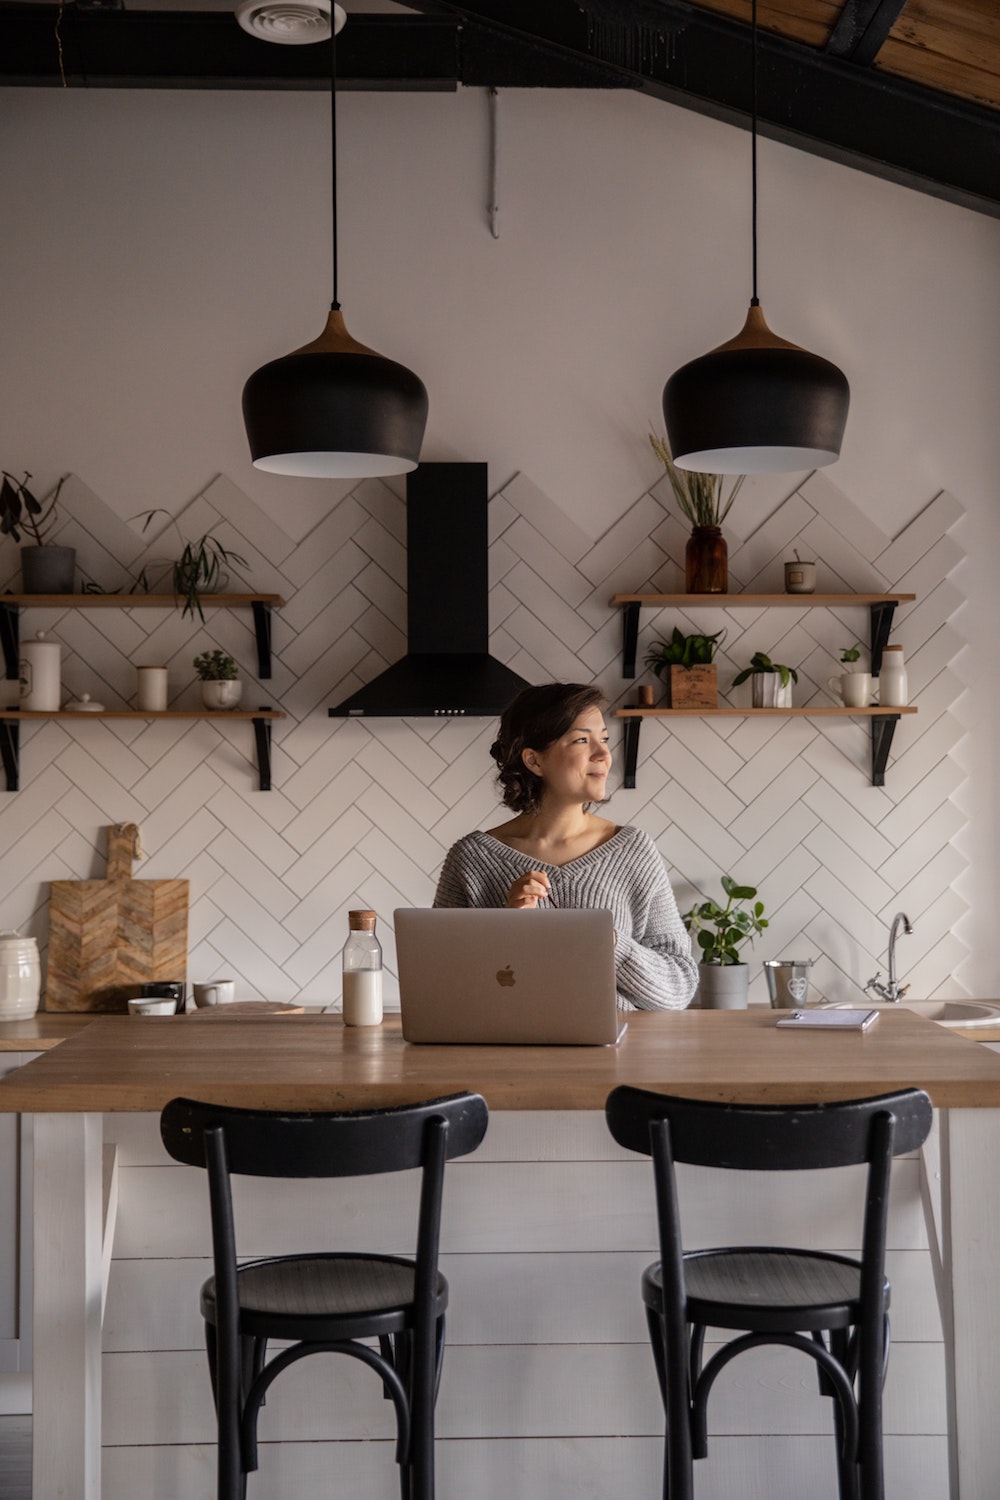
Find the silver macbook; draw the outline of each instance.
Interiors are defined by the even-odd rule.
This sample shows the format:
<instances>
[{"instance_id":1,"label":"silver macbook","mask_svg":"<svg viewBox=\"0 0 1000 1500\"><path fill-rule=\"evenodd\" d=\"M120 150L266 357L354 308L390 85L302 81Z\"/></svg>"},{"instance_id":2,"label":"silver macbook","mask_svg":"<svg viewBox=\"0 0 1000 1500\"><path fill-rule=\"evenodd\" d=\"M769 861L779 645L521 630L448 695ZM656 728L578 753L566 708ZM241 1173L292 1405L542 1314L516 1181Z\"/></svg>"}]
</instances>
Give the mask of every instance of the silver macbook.
<instances>
[{"instance_id":1,"label":"silver macbook","mask_svg":"<svg viewBox=\"0 0 1000 1500\"><path fill-rule=\"evenodd\" d=\"M613 919L609 910L419 909L397 909L394 914L403 1037L409 1042L522 1045L612 1045L622 1037L626 1028L616 1004Z\"/></svg>"}]
</instances>

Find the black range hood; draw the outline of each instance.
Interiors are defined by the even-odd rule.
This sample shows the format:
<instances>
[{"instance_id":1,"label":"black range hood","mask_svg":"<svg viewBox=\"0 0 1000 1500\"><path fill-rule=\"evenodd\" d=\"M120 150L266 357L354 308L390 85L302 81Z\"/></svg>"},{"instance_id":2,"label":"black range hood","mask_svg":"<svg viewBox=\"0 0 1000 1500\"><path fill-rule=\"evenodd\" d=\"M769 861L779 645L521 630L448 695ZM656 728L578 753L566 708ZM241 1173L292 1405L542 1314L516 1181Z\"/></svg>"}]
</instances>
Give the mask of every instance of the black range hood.
<instances>
[{"instance_id":1,"label":"black range hood","mask_svg":"<svg viewBox=\"0 0 1000 1500\"><path fill-rule=\"evenodd\" d=\"M331 717L497 717L528 682L489 654L488 587L487 465L483 463L424 463L407 476L407 578L408 654L371 682L328 711Z\"/></svg>"}]
</instances>

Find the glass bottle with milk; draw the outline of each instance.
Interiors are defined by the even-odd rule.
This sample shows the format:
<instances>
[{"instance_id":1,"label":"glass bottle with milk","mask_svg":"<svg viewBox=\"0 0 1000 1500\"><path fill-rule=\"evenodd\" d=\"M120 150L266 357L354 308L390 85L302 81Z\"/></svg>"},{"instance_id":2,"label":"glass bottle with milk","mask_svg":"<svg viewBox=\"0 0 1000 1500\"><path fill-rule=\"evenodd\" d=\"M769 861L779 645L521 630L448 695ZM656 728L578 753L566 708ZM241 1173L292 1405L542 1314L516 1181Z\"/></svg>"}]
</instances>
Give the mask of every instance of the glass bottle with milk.
<instances>
[{"instance_id":1,"label":"glass bottle with milk","mask_svg":"<svg viewBox=\"0 0 1000 1500\"><path fill-rule=\"evenodd\" d=\"M355 909L349 912L349 936L343 950L343 1019L346 1026L367 1026L380 1024L383 1016L382 993L382 946L375 934L376 912Z\"/></svg>"}]
</instances>

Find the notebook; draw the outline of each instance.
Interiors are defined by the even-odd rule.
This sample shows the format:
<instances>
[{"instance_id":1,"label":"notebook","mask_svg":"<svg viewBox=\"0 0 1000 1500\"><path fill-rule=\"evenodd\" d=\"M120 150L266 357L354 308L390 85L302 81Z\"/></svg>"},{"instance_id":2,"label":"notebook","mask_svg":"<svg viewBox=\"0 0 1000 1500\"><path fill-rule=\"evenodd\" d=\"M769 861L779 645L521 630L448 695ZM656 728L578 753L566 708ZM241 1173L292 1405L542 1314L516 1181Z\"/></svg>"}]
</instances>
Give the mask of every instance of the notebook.
<instances>
[{"instance_id":1,"label":"notebook","mask_svg":"<svg viewBox=\"0 0 1000 1500\"><path fill-rule=\"evenodd\" d=\"M777 1021L777 1026L804 1029L835 1030L867 1030L879 1020L878 1009L846 1008L839 1009L793 1010Z\"/></svg>"},{"instance_id":2,"label":"notebook","mask_svg":"<svg viewBox=\"0 0 1000 1500\"><path fill-rule=\"evenodd\" d=\"M612 912L606 910L422 909L398 909L394 914L403 1037L409 1042L521 1045L614 1045L627 1029L617 1009Z\"/></svg>"}]
</instances>

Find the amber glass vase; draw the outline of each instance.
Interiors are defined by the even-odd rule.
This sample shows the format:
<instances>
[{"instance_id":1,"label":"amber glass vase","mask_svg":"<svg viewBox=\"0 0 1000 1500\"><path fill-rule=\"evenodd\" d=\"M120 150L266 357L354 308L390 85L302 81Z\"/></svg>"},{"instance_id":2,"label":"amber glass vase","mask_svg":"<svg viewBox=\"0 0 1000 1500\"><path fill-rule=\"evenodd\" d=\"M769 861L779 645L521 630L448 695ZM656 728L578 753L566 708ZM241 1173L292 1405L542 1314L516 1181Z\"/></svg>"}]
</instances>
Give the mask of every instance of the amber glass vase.
<instances>
[{"instance_id":1,"label":"amber glass vase","mask_svg":"<svg viewBox=\"0 0 1000 1500\"><path fill-rule=\"evenodd\" d=\"M687 593L728 593L728 550L726 541L719 526L695 526L686 545L685 558L685 585Z\"/></svg>"}]
</instances>

